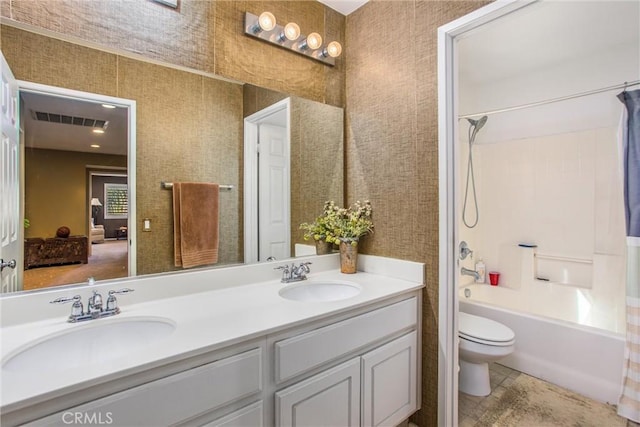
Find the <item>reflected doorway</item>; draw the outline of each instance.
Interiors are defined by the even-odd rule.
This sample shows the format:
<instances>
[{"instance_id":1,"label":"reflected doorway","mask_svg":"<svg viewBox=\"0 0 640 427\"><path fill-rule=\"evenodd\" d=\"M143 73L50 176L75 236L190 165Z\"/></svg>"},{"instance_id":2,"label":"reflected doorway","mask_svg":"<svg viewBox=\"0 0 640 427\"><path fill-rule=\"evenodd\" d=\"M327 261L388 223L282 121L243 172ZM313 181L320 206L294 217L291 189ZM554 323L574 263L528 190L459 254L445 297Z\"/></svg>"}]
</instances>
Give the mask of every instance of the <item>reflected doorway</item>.
<instances>
[{"instance_id":1,"label":"reflected doorway","mask_svg":"<svg viewBox=\"0 0 640 427\"><path fill-rule=\"evenodd\" d=\"M21 201L24 207L25 231L22 290L27 290L60 285L86 282L89 277L101 280L135 275L135 200L135 101L24 82L19 82L20 118L23 145L21 149L22 158ZM109 200L107 185L116 186Z\"/></svg>"},{"instance_id":2,"label":"reflected doorway","mask_svg":"<svg viewBox=\"0 0 640 427\"><path fill-rule=\"evenodd\" d=\"M290 113L291 107L290 98L287 98L251 115L244 120L244 157L244 170L245 194L244 205L245 263L250 263L275 259L288 259L291 255L290 184Z\"/></svg>"}]
</instances>

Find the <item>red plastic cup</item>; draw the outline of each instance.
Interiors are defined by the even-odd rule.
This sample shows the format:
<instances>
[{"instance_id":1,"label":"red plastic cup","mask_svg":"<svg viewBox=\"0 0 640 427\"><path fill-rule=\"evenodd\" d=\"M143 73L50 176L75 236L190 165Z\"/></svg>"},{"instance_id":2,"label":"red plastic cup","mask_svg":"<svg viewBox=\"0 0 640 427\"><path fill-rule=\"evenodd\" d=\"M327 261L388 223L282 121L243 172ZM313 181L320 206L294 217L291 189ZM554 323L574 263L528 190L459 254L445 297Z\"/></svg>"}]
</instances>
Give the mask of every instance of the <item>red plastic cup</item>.
<instances>
[{"instance_id":1,"label":"red plastic cup","mask_svg":"<svg viewBox=\"0 0 640 427\"><path fill-rule=\"evenodd\" d=\"M491 271L490 273L489 271L489 277L490 285L495 286L497 286L499 283L500 273L495 271Z\"/></svg>"}]
</instances>

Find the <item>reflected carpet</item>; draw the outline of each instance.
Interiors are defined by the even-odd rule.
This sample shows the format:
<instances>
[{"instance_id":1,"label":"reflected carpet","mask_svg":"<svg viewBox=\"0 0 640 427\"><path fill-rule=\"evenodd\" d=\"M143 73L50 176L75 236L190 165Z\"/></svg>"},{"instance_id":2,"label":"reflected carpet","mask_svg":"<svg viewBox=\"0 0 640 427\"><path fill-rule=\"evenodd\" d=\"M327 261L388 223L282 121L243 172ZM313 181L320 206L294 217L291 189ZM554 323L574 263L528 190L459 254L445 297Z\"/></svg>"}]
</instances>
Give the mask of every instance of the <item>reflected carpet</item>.
<instances>
[{"instance_id":1,"label":"reflected carpet","mask_svg":"<svg viewBox=\"0 0 640 427\"><path fill-rule=\"evenodd\" d=\"M31 290L54 286L86 282L89 277L93 277L97 280L113 279L128 276L127 240L108 240L100 244L93 244L87 264L74 264L32 268L24 271L23 290Z\"/></svg>"}]
</instances>

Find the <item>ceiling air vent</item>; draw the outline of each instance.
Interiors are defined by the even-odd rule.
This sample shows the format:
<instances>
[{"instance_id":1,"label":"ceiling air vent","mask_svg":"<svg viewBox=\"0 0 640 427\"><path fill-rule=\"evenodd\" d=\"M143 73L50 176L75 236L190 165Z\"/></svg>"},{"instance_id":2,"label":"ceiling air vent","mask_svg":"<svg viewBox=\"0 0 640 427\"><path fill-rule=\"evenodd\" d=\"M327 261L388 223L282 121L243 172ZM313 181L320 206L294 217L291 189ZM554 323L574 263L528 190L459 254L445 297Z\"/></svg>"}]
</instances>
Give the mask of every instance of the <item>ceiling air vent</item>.
<instances>
[{"instance_id":1,"label":"ceiling air vent","mask_svg":"<svg viewBox=\"0 0 640 427\"><path fill-rule=\"evenodd\" d=\"M79 117L65 115L31 110L32 116L34 120L48 122L90 127L106 129L108 122L104 120Z\"/></svg>"}]
</instances>

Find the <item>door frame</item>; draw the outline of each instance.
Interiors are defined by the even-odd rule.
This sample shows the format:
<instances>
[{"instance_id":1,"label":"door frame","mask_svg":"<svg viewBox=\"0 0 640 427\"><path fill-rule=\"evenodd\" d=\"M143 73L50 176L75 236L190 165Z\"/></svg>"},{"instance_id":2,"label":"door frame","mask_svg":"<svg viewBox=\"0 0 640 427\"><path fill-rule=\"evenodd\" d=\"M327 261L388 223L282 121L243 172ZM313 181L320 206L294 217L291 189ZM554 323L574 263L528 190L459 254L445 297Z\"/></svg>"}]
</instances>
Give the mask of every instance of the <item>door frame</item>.
<instances>
[{"instance_id":1,"label":"door frame","mask_svg":"<svg viewBox=\"0 0 640 427\"><path fill-rule=\"evenodd\" d=\"M460 154L458 144L458 67L456 39L472 30L527 6L539 0L498 0L447 24L438 28L438 133L439 171L439 266L439 305L438 328L438 424L442 426L458 425L458 288L459 282L457 249L459 236L458 222L460 211L457 201L458 182L460 171L458 167Z\"/></svg>"},{"instance_id":2,"label":"door frame","mask_svg":"<svg viewBox=\"0 0 640 427\"><path fill-rule=\"evenodd\" d=\"M128 140L127 163L128 187L128 205L129 209L128 216L128 240L129 244L128 253L128 261L129 277L137 275L137 243L135 238L137 221L136 210L136 101L127 99L69 89L65 88L18 80L18 95L23 92L33 93L64 98L78 99L78 100L115 105L121 107L127 108L128 112Z\"/></svg>"},{"instance_id":3,"label":"door frame","mask_svg":"<svg viewBox=\"0 0 640 427\"><path fill-rule=\"evenodd\" d=\"M291 174L290 167L291 161L290 157L291 133L291 98L286 98L263 109L249 116L244 119L244 209L244 263L254 263L258 261L259 234L258 224L259 220L258 197L258 136L260 123L270 116L283 110L286 111L285 133L286 137L286 154L289 164L289 171L286 177L288 192L285 199L290 210L291 188L290 178ZM290 243L291 228L289 219L285 232L288 234Z\"/></svg>"}]
</instances>

